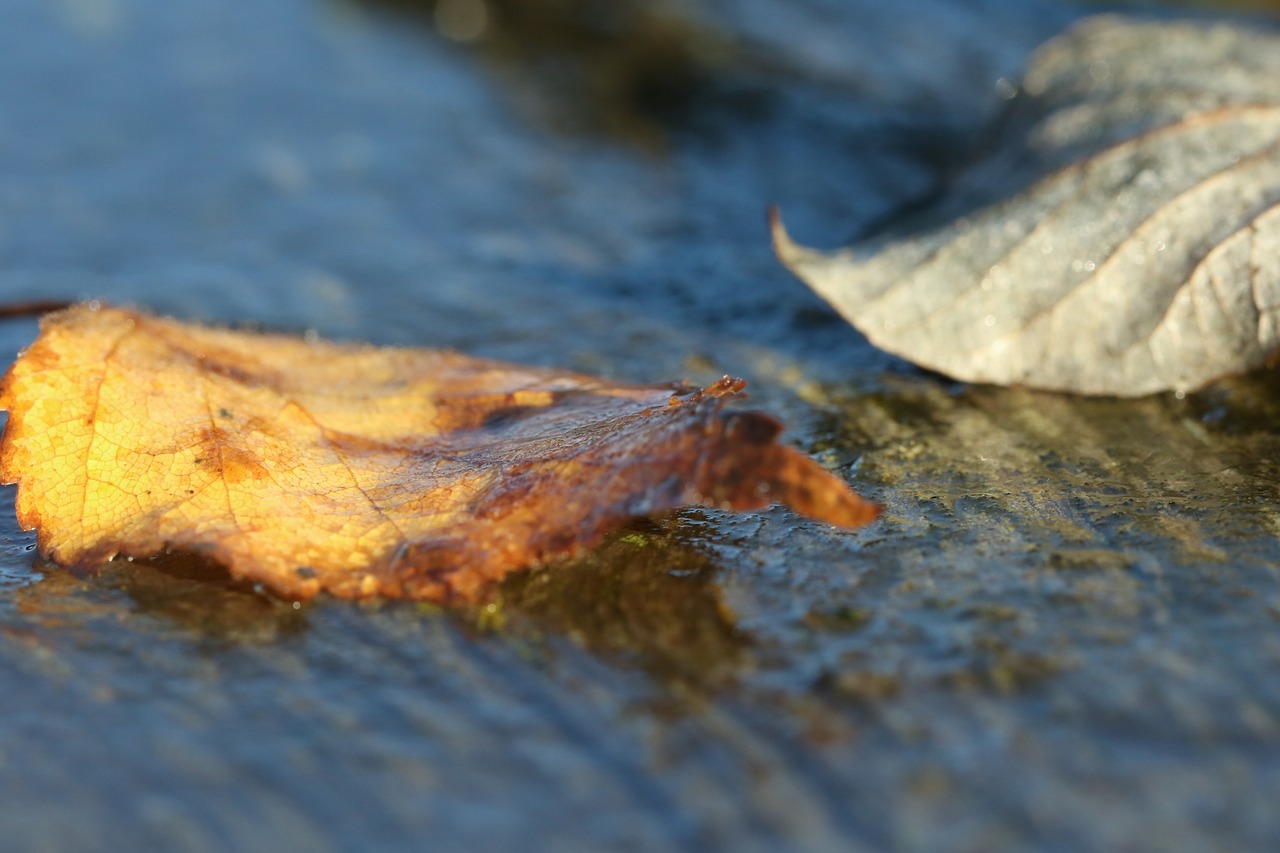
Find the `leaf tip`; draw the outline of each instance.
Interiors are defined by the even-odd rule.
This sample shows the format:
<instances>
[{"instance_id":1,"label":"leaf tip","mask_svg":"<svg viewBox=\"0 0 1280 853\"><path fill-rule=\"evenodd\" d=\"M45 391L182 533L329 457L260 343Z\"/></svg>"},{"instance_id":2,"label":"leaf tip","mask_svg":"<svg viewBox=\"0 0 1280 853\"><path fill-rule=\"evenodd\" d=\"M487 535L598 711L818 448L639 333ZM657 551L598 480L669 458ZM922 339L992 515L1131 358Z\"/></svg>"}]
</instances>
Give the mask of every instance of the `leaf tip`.
<instances>
[{"instance_id":1,"label":"leaf tip","mask_svg":"<svg viewBox=\"0 0 1280 853\"><path fill-rule=\"evenodd\" d=\"M768 205L767 214L772 244L775 253L784 264L790 267L793 260L799 256L804 250L792 240L782 221L779 209L776 205Z\"/></svg>"},{"instance_id":2,"label":"leaf tip","mask_svg":"<svg viewBox=\"0 0 1280 853\"><path fill-rule=\"evenodd\" d=\"M780 213L776 206L770 206L767 211L772 243L775 254L782 264L809 286L821 294L825 292L832 258L823 252L796 243L791 237L782 221ZM836 253L840 260L847 260L843 253Z\"/></svg>"},{"instance_id":3,"label":"leaf tip","mask_svg":"<svg viewBox=\"0 0 1280 853\"><path fill-rule=\"evenodd\" d=\"M774 499L811 518L839 527L851 529L864 526L876 520L883 511L883 506L863 498L853 491L844 480L829 472L806 455L792 448L782 448L782 457L770 484Z\"/></svg>"}]
</instances>

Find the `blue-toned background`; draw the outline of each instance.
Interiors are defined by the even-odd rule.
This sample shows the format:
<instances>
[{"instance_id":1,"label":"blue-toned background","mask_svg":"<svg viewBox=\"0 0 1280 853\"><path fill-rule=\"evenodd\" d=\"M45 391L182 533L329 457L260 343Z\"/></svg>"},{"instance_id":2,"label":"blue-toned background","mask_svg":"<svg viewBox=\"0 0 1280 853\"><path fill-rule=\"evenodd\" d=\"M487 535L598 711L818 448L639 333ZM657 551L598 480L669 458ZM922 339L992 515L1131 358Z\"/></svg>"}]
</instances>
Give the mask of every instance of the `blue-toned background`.
<instances>
[{"instance_id":1,"label":"blue-toned background","mask_svg":"<svg viewBox=\"0 0 1280 853\"><path fill-rule=\"evenodd\" d=\"M6 849L859 850L1267 850L1280 841L1280 549L1276 545L1277 393L1267 378L1248 379L1186 400L1096 401L952 385L875 351L773 261L764 223L765 205L779 204L798 239L838 245L933 189L979 137L1033 49L1091 8L1044 0L753 0L358 3L335 0L0 0L0 299L95 298L181 316L404 345L430 345L647 381L746 376L753 400L790 423L789 438L889 508L876 527L845 534L776 510L740 516L698 510L632 526L587 559L511 581L492 608L458 613L400 603L282 602L233 588L206 566L113 564L89 579L32 563L32 537L17 530L6 491L0 567L0 836ZM5 361L35 336L34 320L0 323Z\"/></svg>"}]
</instances>

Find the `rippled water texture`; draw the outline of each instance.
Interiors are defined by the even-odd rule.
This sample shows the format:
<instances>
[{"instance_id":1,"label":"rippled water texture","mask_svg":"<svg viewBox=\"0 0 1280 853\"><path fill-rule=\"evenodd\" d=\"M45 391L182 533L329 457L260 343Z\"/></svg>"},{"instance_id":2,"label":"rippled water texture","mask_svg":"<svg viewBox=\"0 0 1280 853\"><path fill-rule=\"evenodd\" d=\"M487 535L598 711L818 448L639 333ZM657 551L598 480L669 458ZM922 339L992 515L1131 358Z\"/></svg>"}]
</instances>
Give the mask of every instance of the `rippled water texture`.
<instances>
[{"instance_id":1,"label":"rippled water texture","mask_svg":"<svg viewBox=\"0 0 1280 853\"><path fill-rule=\"evenodd\" d=\"M230 584L212 568L175 558L81 577L32 562L32 538L7 521L0 535L0 835L12 849L162 849L1101 850L1274 849L1280 841L1280 548L1276 548L1277 386L1256 376L1183 400L1097 401L952 385L878 353L776 265L768 248L763 209L780 204L797 238L833 246L928 192L973 142L1032 48L1080 12L1052 0L524 2L413 4L305 0L5 0L0 40L0 298L93 297L178 315L391 343L433 345L640 380L748 378L754 399L791 423L790 437L888 508L875 528L842 534L776 510L739 516L697 511L633 525L586 559L512 580L492 607L460 613L396 603L280 602ZM34 336L34 322L0 323L5 360Z\"/></svg>"}]
</instances>

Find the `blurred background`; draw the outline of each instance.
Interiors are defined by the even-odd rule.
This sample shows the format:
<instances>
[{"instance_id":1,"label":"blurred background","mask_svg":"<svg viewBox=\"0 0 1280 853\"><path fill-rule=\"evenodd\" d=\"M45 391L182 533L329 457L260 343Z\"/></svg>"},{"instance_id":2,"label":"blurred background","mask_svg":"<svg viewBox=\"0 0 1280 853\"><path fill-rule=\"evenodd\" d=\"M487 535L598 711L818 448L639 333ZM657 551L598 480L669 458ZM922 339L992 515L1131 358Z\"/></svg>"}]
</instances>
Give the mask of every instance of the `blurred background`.
<instances>
[{"instance_id":1,"label":"blurred background","mask_svg":"<svg viewBox=\"0 0 1280 853\"><path fill-rule=\"evenodd\" d=\"M1088 13L1233 17L1250 27L1274 27L1275 3L1111 4L1032 0L205 0L0 0L0 299L93 298L196 319L403 345L434 346L645 381L746 376L753 400L790 423L788 437L889 508L879 526L848 535L775 511L739 516L694 510L633 525L588 558L512 580L493 605L465 614L394 603L281 602L230 584L215 569L176 557L83 577L32 562L33 539L9 519L0 530L0 834L13 849L163 849L952 850L1264 850L1280 846L1280 559L1275 536L1275 381L1256 377L1183 400L1089 401L949 384L876 351L772 259L763 215L775 203L802 242L831 247L865 234L945 184L1010 98L1033 49ZM34 321L0 323L0 349L9 360L36 334Z\"/></svg>"}]
</instances>

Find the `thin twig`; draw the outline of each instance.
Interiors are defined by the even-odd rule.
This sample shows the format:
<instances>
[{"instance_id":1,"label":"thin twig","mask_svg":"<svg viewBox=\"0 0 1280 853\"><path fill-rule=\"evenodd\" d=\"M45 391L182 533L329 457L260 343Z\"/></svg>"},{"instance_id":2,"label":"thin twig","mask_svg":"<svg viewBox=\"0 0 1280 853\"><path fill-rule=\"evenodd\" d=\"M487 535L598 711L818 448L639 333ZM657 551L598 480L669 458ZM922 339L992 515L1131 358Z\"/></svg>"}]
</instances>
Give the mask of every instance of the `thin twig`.
<instances>
[{"instance_id":1,"label":"thin twig","mask_svg":"<svg viewBox=\"0 0 1280 853\"><path fill-rule=\"evenodd\" d=\"M74 304L74 300L62 300L49 299L45 300L33 300L22 302L0 303L0 320L30 317L65 309Z\"/></svg>"}]
</instances>

